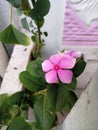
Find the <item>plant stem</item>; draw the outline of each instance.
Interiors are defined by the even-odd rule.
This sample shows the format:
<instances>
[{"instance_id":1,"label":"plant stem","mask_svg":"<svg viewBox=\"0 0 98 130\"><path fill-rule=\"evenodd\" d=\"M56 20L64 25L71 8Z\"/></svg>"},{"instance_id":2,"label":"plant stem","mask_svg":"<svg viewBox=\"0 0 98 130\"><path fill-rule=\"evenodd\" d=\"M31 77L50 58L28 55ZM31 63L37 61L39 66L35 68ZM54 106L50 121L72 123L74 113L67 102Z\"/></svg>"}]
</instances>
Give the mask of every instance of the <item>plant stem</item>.
<instances>
[{"instance_id":1,"label":"plant stem","mask_svg":"<svg viewBox=\"0 0 98 130\"><path fill-rule=\"evenodd\" d=\"M37 24L38 34L37 44L36 53L37 51L36 56L37 57L38 56L41 48L41 32L39 22L39 20L37 20ZM35 2L36 4L35 0L31 0L31 1L33 5L34 8Z\"/></svg>"},{"instance_id":2,"label":"plant stem","mask_svg":"<svg viewBox=\"0 0 98 130\"><path fill-rule=\"evenodd\" d=\"M38 37L40 45L41 43L41 32L39 24L39 20L37 23L38 32L38 36L40 37Z\"/></svg>"},{"instance_id":3,"label":"plant stem","mask_svg":"<svg viewBox=\"0 0 98 130\"><path fill-rule=\"evenodd\" d=\"M12 25L12 6L11 4L10 11L10 22Z\"/></svg>"},{"instance_id":4,"label":"plant stem","mask_svg":"<svg viewBox=\"0 0 98 130\"><path fill-rule=\"evenodd\" d=\"M40 51L41 45L41 32L39 22L38 20L37 22L38 34L38 46L37 51Z\"/></svg>"}]
</instances>

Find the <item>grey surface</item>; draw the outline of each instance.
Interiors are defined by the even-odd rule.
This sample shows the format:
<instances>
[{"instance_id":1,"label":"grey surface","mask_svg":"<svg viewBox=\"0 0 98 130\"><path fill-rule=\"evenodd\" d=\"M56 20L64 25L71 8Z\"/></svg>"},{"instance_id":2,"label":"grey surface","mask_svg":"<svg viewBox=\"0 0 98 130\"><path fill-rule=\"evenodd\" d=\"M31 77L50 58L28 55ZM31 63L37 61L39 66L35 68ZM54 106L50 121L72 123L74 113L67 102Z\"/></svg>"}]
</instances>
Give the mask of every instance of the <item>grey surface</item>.
<instances>
[{"instance_id":1,"label":"grey surface","mask_svg":"<svg viewBox=\"0 0 98 130\"><path fill-rule=\"evenodd\" d=\"M80 97L76 104L71 111L65 120L63 125L63 129L61 130L98 130L98 70L97 70L86 89Z\"/></svg>"},{"instance_id":2,"label":"grey surface","mask_svg":"<svg viewBox=\"0 0 98 130\"><path fill-rule=\"evenodd\" d=\"M13 51L14 45L8 45L4 44L5 49L9 57L11 57L11 55Z\"/></svg>"}]
</instances>

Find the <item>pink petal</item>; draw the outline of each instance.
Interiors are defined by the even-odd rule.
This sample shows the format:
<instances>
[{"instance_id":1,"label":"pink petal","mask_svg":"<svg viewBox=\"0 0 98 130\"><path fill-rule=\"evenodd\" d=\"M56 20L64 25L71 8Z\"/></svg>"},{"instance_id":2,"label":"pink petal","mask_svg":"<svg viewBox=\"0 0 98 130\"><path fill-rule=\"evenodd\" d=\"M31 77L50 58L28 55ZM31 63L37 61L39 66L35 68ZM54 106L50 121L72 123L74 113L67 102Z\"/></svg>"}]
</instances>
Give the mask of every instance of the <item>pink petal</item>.
<instances>
[{"instance_id":1,"label":"pink petal","mask_svg":"<svg viewBox=\"0 0 98 130\"><path fill-rule=\"evenodd\" d=\"M53 69L53 65L49 60L45 60L42 64L42 68L44 72L47 72Z\"/></svg>"},{"instance_id":2,"label":"pink petal","mask_svg":"<svg viewBox=\"0 0 98 130\"><path fill-rule=\"evenodd\" d=\"M66 52L65 51L65 55L68 54L72 57L77 59L78 58L82 55L80 51L72 51L74 50Z\"/></svg>"},{"instance_id":3,"label":"pink petal","mask_svg":"<svg viewBox=\"0 0 98 130\"><path fill-rule=\"evenodd\" d=\"M60 60L61 60L61 56L58 54L54 55L53 54L50 58L50 61L55 65L59 64Z\"/></svg>"},{"instance_id":4,"label":"pink petal","mask_svg":"<svg viewBox=\"0 0 98 130\"><path fill-rule=\"evenodd\" d=\"M58 71L58 75L59 77L61 82L66 83L71 83L73 75L73 74L71 70L60 70Z\"/></svg>"},{"instance_id":5,"label":"pink petal","mask_svg":"<svg viewBox=\"0 0 98 130\"><path fill-rule=\"evenodd\" d=\"M56 71L52 70L52 71L47 72L45 75L46 82L51 83L57 83L58 80Z\"/></svg>"},{"instance_id":6,"label":"pink petal","mask_svg":"<svg viewBox=\"0 0 98 130\"><path fill-rule=\"evenodd\" d=\"M72 56L67 55L65 56L63 56L61 61L59 65L60 67L61 68L66 69L70 69L74 67L76 63L76 59L71 57Z\"/></svg>"}]
</instances>

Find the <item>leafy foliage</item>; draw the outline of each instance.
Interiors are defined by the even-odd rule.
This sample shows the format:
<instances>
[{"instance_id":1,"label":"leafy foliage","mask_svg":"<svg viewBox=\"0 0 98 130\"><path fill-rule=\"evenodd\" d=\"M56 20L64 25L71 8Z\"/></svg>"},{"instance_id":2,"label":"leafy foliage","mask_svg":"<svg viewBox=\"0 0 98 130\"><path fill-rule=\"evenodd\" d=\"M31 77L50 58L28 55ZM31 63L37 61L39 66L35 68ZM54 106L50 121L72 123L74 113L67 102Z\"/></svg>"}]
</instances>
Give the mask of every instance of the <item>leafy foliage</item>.
<instances>
[{"instance_id":1,"label":"leafy foliage","mask_svg":"<svg viewBox=\"0 0 98 130\"><path fill-rule=\"evenodd\" d=\"M36 25L37 25L41 28L44 24L45 20L44 22L44 18L42 18L39 22L36 20L34 21Z\"/></svg>"},{"instance_id":2,"label":"leafy foliage","mask_svg":"<svg viewBox=\"0 0 98 130\"><path fill-rule=\"evenodd\" d=\"M73 69L74 76L76 77L80 76L83 71L84 71L86 64L86 63L83 57L82 57L78 59L77 63Z\"/></svg>"},{"instance_id":3,"label":"leafy foliage","mask_svg":"<svg viewBox=\"0 0 98 130\"><path fill-rule=\"evenodd\" d=\"M61 83L57 90L57 94L56 107L56 111L58 111L62 110L67 103L67 102L69 98L69 92L71 91L67 91L69 90L65 87L67 86L63 86Z\"/></svg>"},{"instance_id":4,"label":"leafy foliage","mask_svg":"<svg viewBox=\"0 0 98 130\"><path fill-rule=\"evenodd\" d=\"M22 19L21 18L22 27L27 30L30 31L30 30L26 17Z\"/></svg>"},{"instance_id":5,"label":"leafy foliage","mask_svg":"<svg viewBox=\"0 0 98 130\"><path fill-rule=\"evenodd\" d=\"M50 9L50 1L48 0L31 0L31 5L28 0L7 0L12 6L16 8L19 15L20 15L24 14L26 17L22 19L21 18L22 27L27 30L27 31L32 32L31 40L35 43L35 48L32 53L35 58L39 56L40 56L40 51L44 44L44 40L42 39L42 35L48 36L47 35L46 31L45 33L43 33L41 32L41 28L44 24L44 18L48 13ZM11 24L4 30L0 33L0 40L2 43L11 44L12 44L29 45L30 43L30 38L18 30L16 29L14 25L12 25L12 12L11 10L10 17L10 22ZM28 24L27 17L32 21L30 22L34 24L33 25L32 27ZM33 10L32 8L33 5Z\"/></svg>"},{"instance_id":6,"label":"leafy foliage","mask_svg":"<svg viewBox=\"0 0 98 130\"><path fill-rule=\"evenodd\" d=\"M2 106L3 102L7 99L8 95L6 94L1 94L0 97L0 108Z\"/></svg>"},{"instance_id":7,"label":"leafy foliage","mask_svg":"<svg viewBox=\"0 0 98 130\"><path fill-rule=\"evenodd\" d=\"M2 43L11 44L18 44L25 45L26 46L30 44L30 40L29 37L28 37L23 33L19 31L11 24L4 30L4 31L0 33L0 40Z\"/></svg>"},{"instance_id":8,"label":"leafy foliage","mask_svg":"<svg viewBox=\"0 0 98 130\"><path fill-rule=\"evenodd\" d=\"M38 1L34 4L34 8L31 10L31 14L30 14L32 19L39 21L41 21L46 14L47 16L47 12L48 13L50 8L50 4L49 0L36 0Z\"/></svg>"},{"instance_id":9,"label":"leafy foliage","mask_svg":"<svg viewBox=\"0 0 98 130\"><path fill-rule=\"evenodd\" d=\"M42 61L38 59L33 61L32 61L28 63L27 67L27 71L33 76L38 77L44 77L44 73L43 73L41 64L42 62Z\"/></svg>"},{"instance_id":10,"label":"leafy foliage","mask_svg":"<svg viewBox=\"0 0 98 130\"><path fill-rule=\"evenodd\" d=\"M10 96L8 96L5 98L6 99L1 101L2 105L0 107L0 126L5 125L9 125L13 119L17 116L18 116L19 112L21 115L23 103L24 105L27 104L28 100L27 99L27 94L22 91L20 92L18 92ZM4 99L4 94L2 95L0 95L0 99Z\"/></svg>"},{"instance_id":11,"label":"leafy foliage","mask_svg":"<svg viewBox=\"0 0 98 130\"><path fill-rule=\"evenodd\" d=\"M44 130L50 130L51 127L52 129L52 127L55 123L56 118L56 114L52 111L52 105L50 104L53 104L53 101L51 97L49 97L47 93L43 95L39 95L35 101L34 106L34 111L35 117L37 121L38 128Z\"/></svg>"},{"instance_id":12,"label":"leafy foliage","mask_svg":"<svg viewBox=\"0 0 98 130\"><path fill-rule=\"evenodd\" d=\"M25 71L19 74L21 75L19 76L20 80L23 84L25 88L32 92L35 92L41 89L44 89L46 87L46 83L45 83L44 79L43 79L40 77L37 78L33 76L31 76L29 72Z\"/></svg>"},{"instance_id":13,"label":"leafy foliage","mask_svg":"<svg viewBox=\"0 0 98 130\"><path fill-rule=\"evenodd\" d=\"M21 129L26 130L32 130L30 126L22 117L18 116L14 119L13 120L7 129L8 130L13 130L14 127L14 130L23 130Z\"/></svg>"},{"instance_id":14,"label":"leafy foliage","mask_svg":"<svg viewBox=\"0 0 98 130\"><path fill-rule=\"evenodd\" d=\"M44 24L45 21L44 18L48 13L50 8L50 4L49 0L31 0L32 6L33 4L33 9L32 9L27 0L6 0L12 4L12 6L16 7L20 15L25 14L25 18L21 20L23 27L24 28L29 31L31 30L32 34L31 38L34 43L35 41L35 50L33 50L33 55L35 59L35 60L31 61L27 66L26 71L21 72L19 76L20 81L22 82L25 89L24 91L17 92L13 95L9 96L5 94L0 95L0 129L3 125L7 125L7 130L39 130L49 130L53 127L54 127L57 120L57 112L64 110L70 111L77 100L77 97L74 91L76 89L77 81L76 77L80 76L80 74L84 71L86 64L83 57L84 56L77 58L77 62L73 69L71 69L73 76L71 83L67 84L68 83L63 83L59 81L53 84L53 83L50 84L45 81L44 73L42 70L42 60L38 59L37 59L40 54L41 49L44 44L44 40L42 39L42 35L47 36L49 35L46 31L42 32L41 33L41 28ZM24 34L18 30L11 24L4 30L5 31L0 32L0 41L4 43L10 44L14 44L29 45L30 41L29 37ZM30 107L35 110L34 111L36 122L29 122L29 120L27 124L27 115L29 107ZM30 24L27 23L26 17L30 17L31 19Z\"/></svg>"},{"instance_id":15,"label":"leafy foliage","mask_svg":"<svg viewBox=\"0 0 98 130\"><path fill-rule=\"evenodd\" d=\"M7 94L0 95L1 102L0 103L0 126L6 125L8 126L7 130L11 130L14 127L19 130L23 128L25 129L41 130L50 130L54 125L55 127L55 123L57 120L57 112L64 110L69 111L71 110L73 106L76 102L77 101L77 97L74 91L76 89L77 81L75 77L77 75L73 76L72 82L69 84L64 83L60 82L52 84L46 83L42 69L41 65L42 63L43 62L39 59L35 59L34 61L30 62L27 66L26 71L21 72L19 76L20 80L23 84L26 89L25 91L18 92L10 96L5 95ZM28 123L25 121L27 118L27 116L26 116L29 106L33 109L34 109L35 119L36 117L36 122L34 123ZM85 62L84 61L82 56L79 60L78 58L77 61L75 68L84 65ZM73 74L76 74L77 70L75 73L73 69ZM80 74L80 69L79 72L78 74ZM83 67L82 70L83 72ZM20 122L21 120L21 124Z\"/></svg>"}]
</instances>

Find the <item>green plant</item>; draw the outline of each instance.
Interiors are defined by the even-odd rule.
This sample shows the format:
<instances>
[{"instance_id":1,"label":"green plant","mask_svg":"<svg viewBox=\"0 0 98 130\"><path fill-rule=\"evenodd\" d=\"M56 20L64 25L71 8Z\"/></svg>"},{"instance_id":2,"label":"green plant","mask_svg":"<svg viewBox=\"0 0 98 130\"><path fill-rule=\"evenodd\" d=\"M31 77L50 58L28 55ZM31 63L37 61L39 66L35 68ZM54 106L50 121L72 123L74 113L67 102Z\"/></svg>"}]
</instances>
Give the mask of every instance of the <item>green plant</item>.
<instances>
[{"instance_id":1,"label":"green plant","mask_svg":"<svg viewBox=\"0 0 98 130\"><path fill-rule=\"evenodd\" d=\"M34 60L28 63L26 70L20 73L19 78L21 82L22 82L25 89L24 91L17 92L12 95L5 94L1 94L0 97L0 129L4 126L6 126L6 130L23 130L21 129L28 130L49 130L55 126L58 119L57 116L57 112L62 112L62 110L65 110L69 112L77 100L77 97L74 91L76 88L77 83L77 79L76 78L84 71L86 64L83 55L78 52L74 51L70 51L66 52L64 51L58 54L52 56L44 61L40 58L39 59L41 49L44 44L44 40L42 38L43 33L46 37L49 34L46 32L41 32L41 28L44 24L44 16L48 13L50 8L50 4L49 0L31 0L31 4L30 5L28 0L6 0L9 2L16 8L19 14L25 13L25 17L21 20L22 22L23 27L32 33L31 39L35 44L35 48L32 53L35 58ZM0 40L5 43L12 44L16 44L29 45L30 40L29 37L22 33L18 30L12 25L12 6L11 9L11 23L4 31L0 33ZM29 108L33 108L36 121L30 120L28 120L28 114ZM31 19L29 23L26 19L26 17L30 17Z\"/></svg>"},{"instance_id":2,"label":"green plant","mask_svg":"<svg viewBox=\"0 0 98 130\"><path fill-rule=\"evenodd\" d=\"M31 4L28 0L6 0L11 3L10 24L6 29L1 32L0 33L0 40L2 43L13 44L18 44L25 45L25 46L30 44L30 39L29 37L18 30L16 29L14 25L12 25L12 7L14 7L16 8L19 15L20 15L24 14L25 16L21 21L23 28L24 28L31 33L31 40L34 42L35 46L35 47L32 52L33 53L33 57L35 57L35 58L39 56L40 56L40 51L44 44L44 39L42 39L42 35L46 36L49 34L46 32L42 32L41 29L44 24L45 20L44 18L48 13L50 8L50 4L49 0L31 0ZM29 22L27 21L27 17L29 17Z\"/></svg>"},{"instance_id":3,"label":"green plant","mask_svg":"<svg viewBox=\"0 0 98 130\"><path fill-rule=\"evenodd\" d=\"M4 125L8 126L6 130L20 130L23 128L26 130L49 130L56 125L57 120L58 120L57 116L57 112L62 112L62 110L65 110L69 112L77 100L77 97L74 91L76 88L77 83L77 79L76 79L83 71L86 65L83 55L81 55L77 58L73 57L72 52L74 51L66 53L65 52L51 56L48 61L48 59L44 61L40 59L36 59L28 63L26 70L26 71L21 72L19 76L20 81L22 82L25 89L25 91L16 92L16 93L10 96L6 94L0 95L0 127L4 126ZM28 118L28 112L30 106L33 109L36 121L29 121ZM57 78L55 74L55 72L58 76Z\"/></svg>"}]
</instances>

